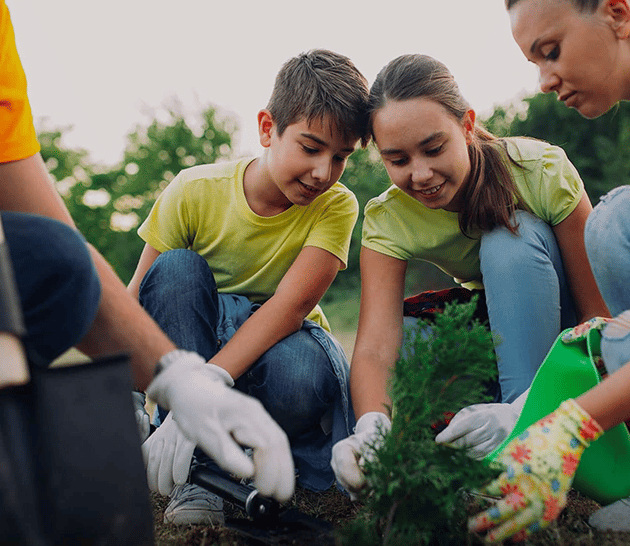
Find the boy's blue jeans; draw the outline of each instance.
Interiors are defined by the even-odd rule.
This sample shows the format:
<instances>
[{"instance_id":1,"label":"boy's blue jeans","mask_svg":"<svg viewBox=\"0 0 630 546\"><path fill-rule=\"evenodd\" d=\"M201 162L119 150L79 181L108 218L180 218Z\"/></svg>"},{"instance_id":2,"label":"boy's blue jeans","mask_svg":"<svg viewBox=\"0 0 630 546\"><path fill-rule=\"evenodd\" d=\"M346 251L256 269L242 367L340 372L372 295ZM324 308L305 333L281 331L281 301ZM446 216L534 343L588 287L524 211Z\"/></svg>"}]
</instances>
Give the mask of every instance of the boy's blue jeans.
<instances>
[{"instance_id":1,"label":"boy's blue jeans","mask_svg":"<svg viewBox=\"0 0 630 546\"><path fill-rule=\"evenodd\" d=\"M576 315L559 248L553 230L546 222L525 211L517 211L514 216L519 226L518 233L514 234L502 227L486 233L481 238L480 259L491 330L498 337L499 343L496 349L502 398L502 402L511 402L529 387L536 372L561 331L576 324Z\"/></svg>"},{"instance_id":2,"label":"boy's blue jeans","mask_svg":"<svg viewBox=\"0 0 630 546\"><path fill-rule=\"evenodd\" d=\"M75 230L63 223L46 217L24 213L2 211L0 215L14 271L27 333L23 340L30 362L35 365L47 366L58 356L81 340L92 325L100 302L101 288L100 281L83 237Z\"/></svg>"},{"instance_id":3,"label":"boy's blue jeans","mask_svg":"<svg viewBox=\"0 0 630 546\"><path fill-rule=\"evenodd\" d=\"M585 240L588 257L599 289L613 317L630 310L630 186L625 185L614 189L602 197L587 220L585 231ZM602 352L605 357L607 372L612 373L630 360L630 333L622 337L607 336L604 328L602 342Z\"/></svg>"},{"instance_id":4,"label":"boy's blue jeans","mask_svg":"<svg viewBox=\"0 0 630 546\"><path fill-rule=\"evenodd\" d=\"M349 398L349 368L344 352L334 338L314 322L305 319L302 329L280 341L261 356L235 383L235 388L258 399L286 433L290 441L300 485L315 491L328 489L335 481L330 464L332 445L350 434L355 424ZM143 279L140 288L140 303L180 348L196 351L209 361L259 306L252 303L245 297L231 294L218 294L214 277L205 259L190 250L178 249L165 252L158 257ZM159 422L167 413L159 407Z\"/></svg>"}]
</instances>

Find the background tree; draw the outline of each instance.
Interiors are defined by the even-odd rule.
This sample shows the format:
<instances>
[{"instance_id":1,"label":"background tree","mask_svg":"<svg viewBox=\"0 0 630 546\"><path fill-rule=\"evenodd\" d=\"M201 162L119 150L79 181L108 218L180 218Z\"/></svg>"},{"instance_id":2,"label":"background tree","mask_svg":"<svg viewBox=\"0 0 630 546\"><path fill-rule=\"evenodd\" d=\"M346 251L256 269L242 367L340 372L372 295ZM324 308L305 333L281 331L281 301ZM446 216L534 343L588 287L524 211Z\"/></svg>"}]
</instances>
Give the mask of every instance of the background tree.
<instances>
[{"instance_id":1,"label":"background tree","mask_svg":"<svg viewBox=\"0 0 630 546\"><path fill-rule=\"evenodd\" d=\"M166 109L165 121L155 119L146 127L139 126L129 135L122 162L117 166L105 168L89 164L87 152L66 149L60 141L66 128L41 132L39 136L42 147L42 154L80 231L108 260L126 284L131 278L144 243L137 234L137 227L146 217L157 196L180 170L199 164L210 163L229 158L232 153L232 138L238 128L231 118L220 116L215 106L209 106L197 116L185 118L180 104L175 101Z\"/></svg>"},{"instance_id":2,"label":"background tree","mask_svg":"<svg viewBox=\"0 0 630 546\"><path fill-rule=\"evenodd\" d=\"M501 136L528 136L541 139L562 147L578 170L585 184L586 190L592 202L596 203L599 197L613 188L630 182L630 103L623 102L601 117L591 120L582 117L577 111L567 108L557 100L556 95L540 93L534 96L506 106L496 108L485 124L494 133Z\"/></svg>"}]
</instances>

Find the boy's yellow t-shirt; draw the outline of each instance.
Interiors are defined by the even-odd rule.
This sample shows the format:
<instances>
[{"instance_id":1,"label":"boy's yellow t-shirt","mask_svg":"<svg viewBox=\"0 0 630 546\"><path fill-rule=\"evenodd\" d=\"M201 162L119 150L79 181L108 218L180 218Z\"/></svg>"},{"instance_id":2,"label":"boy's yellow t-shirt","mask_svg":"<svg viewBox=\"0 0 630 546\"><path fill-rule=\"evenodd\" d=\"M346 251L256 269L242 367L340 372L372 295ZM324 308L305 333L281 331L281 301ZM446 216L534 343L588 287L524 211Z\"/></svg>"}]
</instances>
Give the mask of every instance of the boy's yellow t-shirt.
<instances>
[{"instance_id":1,"label":"boy's yellow t-shirt","mask_svg":"<svg viewBox=\"0 0 630 546\"><path fill-rule=\"evenodd\" d=\"M0 163L27 158L39 152L40 148L33 123L32 115L27 95L27 87L26 78L16 48L14 32L8 8L4 0L0 0Z\"/></svg>"},{"instance_id":2,"label":"boy's yellow t-shirt","mask_svg":"<svg viewBox=\"0 0 630 546\"><path fill-rule=\"evenodd\" d=\"M233 162L197 166L184 170L169 184L156 201L149 215L138 231L141 238L159 252L180 248L192 249L206 259L215 277L219 293L241 294L254 302L263 302L272 296L281 280L305 246L314 246L328 251L340 259L343 264L341 270L346 268L351 235L358 216L358 203L353 193L338 182L307 206L292 206L280 214L270 217L261 217L253 212L246 201L243 189L243 175L252 158ZM328 329L329 325L321 309L318 305L307 317Z\"/></svg>"},{"instance_id":3,"label":"boy's yellow t-shirt","mask_svg":"<svg viewBox=\"0 0 630 546\"><path fill-rule=\"evenodd\" d=\"M463 235L459 229L458 214L440 209L430 209L406 194L394 185L366 204L362 234L362 245L377 252L406 261L417 259L432 263L467 288L483 288L479 257L481 231L471 233L472 239ZM532 213L552 226L556 225L566 218L576 207L583 193L583 183L577 171L561 148L541 141L523 138L507 139L509 153L524 169L509 163L516 185L524 201Z\"/></svg>"}]
</instances>

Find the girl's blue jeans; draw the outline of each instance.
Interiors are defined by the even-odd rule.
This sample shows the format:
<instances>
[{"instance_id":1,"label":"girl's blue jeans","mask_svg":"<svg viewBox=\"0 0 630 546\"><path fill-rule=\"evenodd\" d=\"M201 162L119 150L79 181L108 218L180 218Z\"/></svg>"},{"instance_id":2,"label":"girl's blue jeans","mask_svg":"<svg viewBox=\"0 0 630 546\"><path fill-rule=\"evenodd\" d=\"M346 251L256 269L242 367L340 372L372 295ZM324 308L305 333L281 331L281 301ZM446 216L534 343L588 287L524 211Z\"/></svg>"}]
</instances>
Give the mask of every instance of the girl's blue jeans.
<instances>
[{"instance_id":1,"label":"girl's blue jeans","mask_svg":"<svg viewBox=\"0 0 630 546\"><path fill-rule=\"evenodd\" d=\"M496 349L502 402L511 402L528 388L549 350L561 331L576 324L576 315L559 248L553 230L546 222L525 211L516 211L515 218L519 225L518 233L514 234L502 227L483 234L481 240L480 258L487 303L490 326L498 341Z\"/></svg>"},{"instance_id":2,"label":"girl's blue jeans","mask_svg":"<svg viewBox=\"0 0 630 546\"><path fill-rule=\"evenodd\" d=\"M349 398L349 367L343 350L334 338L314 322L305 320L302 328L279 342L263 354L235 383L235 388L258 399L286 433L289 438L300 485L316 491L328 489L335 481L330 464L332 445L350 434L355 424ZM140 303L180 348L198 352L209 361L259 306L240 295L218 293L214 276L205 259L193 251L178 249L161 253L147 273L140 286ZM159 422L167 414L159 407Z\"/></svg>"},{"instance_id":3,"label":"girl's blue jeans","mask_svg":"<svg viewBox=\"0 0 630 546\"><path fill-rule=\"evenodd\" d=\"M613 317L630 309L630 186L625 185L614 189L602 197L587 220L585 231L585 241L588 258L601 294ZM630 333L623 337L609 337L604 328L602 342L602 352L608 373L612 373L630 360Z\"/></svg>"},{"instance_id":4,"label":"girl's blue jeans","mask_svg":"<svg viewBox=\"0 0 630 546\"><path fill-rule=\"evenodd\" d=\"M34 365L47 366L58 356L81 340L92 325L100 302L101 288L100 281L83 237L75 230L63 223L46 217L24 213L2 211L0 216L12 263L26 328L26 334L23 341L29 360Z\"/></svg>"}]
</instances>

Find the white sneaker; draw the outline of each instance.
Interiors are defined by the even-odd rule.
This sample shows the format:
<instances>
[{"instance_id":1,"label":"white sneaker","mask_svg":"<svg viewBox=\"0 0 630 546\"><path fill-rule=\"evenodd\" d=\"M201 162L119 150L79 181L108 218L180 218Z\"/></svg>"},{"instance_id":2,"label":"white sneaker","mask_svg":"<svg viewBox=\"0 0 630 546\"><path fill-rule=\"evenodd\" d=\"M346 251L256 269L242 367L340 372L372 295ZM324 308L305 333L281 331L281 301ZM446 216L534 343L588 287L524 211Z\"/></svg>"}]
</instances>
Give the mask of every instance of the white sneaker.
<instances>
[{"instance_id":1,"label":"white sneaker","mask_svg":"<svg viewBox=\"0 0 630 546\"><path fill-rule=\"evenodd\" d=\"M588 521L589 525L600 531L608 530L617 531L630 531L630 498L626 498L617 501L598 510L591 515Z\"/></svg>"},{"instance_id":2,"label":"white sneaker","mask_svg":"<svg viewBox=\"0 0 630 546\"><path fill-rule=\"evenodd\" d=\"M222 498L195 484L186 483L181 485L176 485L170 495L170 501L165 510L164 515L164 522L177 525L198 524L203 524L207 525L218 524L224 524L223 502Z\"/></svg>"}]
</instances>

